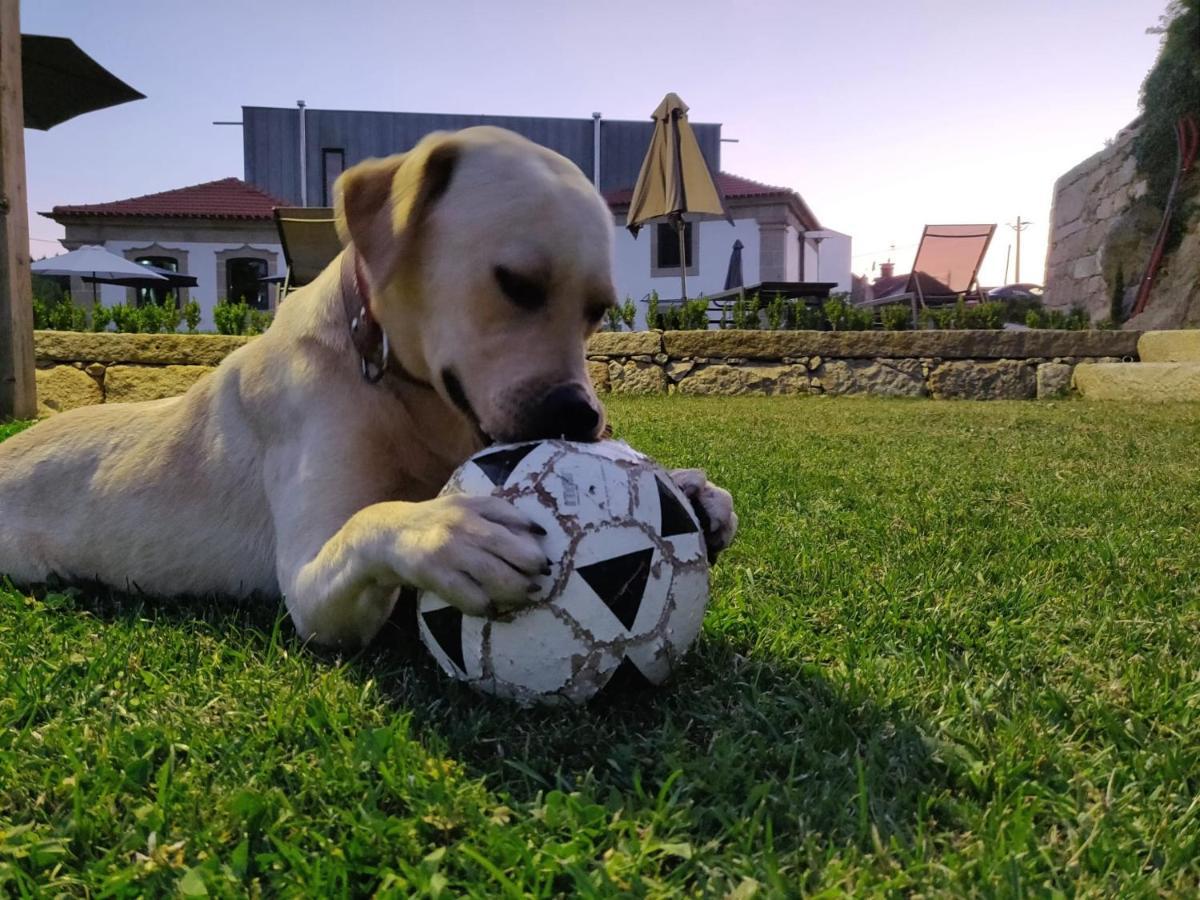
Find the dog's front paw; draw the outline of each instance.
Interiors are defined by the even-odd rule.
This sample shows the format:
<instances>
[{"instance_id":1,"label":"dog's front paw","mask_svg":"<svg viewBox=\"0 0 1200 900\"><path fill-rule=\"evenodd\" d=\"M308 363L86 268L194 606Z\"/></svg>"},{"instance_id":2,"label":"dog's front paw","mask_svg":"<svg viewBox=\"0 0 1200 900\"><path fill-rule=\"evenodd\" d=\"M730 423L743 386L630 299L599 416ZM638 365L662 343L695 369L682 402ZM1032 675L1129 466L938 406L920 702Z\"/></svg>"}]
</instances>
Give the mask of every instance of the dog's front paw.
<instances>
[{"instance_id":1,"label":"dog's front paw","mask_svg":"<svg viewBox=\"0 0 1200 900\"><path fill-rule=\"evenodd\" d=\"M737 531L738 521L730 493L708 481L704 472L698 469L680 469L669 472L676 484L690 500L703 528L710 562L715 562L718 554L730 545Z\"/></svg>"},{"instance_id":2,"label":"dog's front paw","mask_svg":"<svg viewBox=\"0 0 1200 900\"><path fill-rule=\"evenodd\" d=\"M548 573L549 563L537 537L545 532L509 503L496 497L446 496L415 505L413 518L402 531L394 551L397 558L396 569L409 585L432 592L469 615L486 615L527 605L538 586L537 577Z\"/></svg>"}]
</instances>

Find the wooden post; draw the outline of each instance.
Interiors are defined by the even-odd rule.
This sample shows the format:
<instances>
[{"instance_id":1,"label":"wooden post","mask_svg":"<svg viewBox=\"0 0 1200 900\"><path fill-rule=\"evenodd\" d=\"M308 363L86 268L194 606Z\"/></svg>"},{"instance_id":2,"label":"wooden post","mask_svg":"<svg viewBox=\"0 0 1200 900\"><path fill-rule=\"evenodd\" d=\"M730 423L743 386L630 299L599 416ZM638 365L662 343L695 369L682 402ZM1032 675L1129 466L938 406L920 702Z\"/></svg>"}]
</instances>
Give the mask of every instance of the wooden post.
<instances>
[{"instance_id":1,"label":"wooden post","mask_svg":"<svg viewBox=\"0 0 1200 900\"><path fill-rule=\"evenodd\" d=\"M0 0L0 421L12 418L32 418L36 412L35 372L25 164L23 135L24 125L19 0Z\"/></svg>"}]
</instances>

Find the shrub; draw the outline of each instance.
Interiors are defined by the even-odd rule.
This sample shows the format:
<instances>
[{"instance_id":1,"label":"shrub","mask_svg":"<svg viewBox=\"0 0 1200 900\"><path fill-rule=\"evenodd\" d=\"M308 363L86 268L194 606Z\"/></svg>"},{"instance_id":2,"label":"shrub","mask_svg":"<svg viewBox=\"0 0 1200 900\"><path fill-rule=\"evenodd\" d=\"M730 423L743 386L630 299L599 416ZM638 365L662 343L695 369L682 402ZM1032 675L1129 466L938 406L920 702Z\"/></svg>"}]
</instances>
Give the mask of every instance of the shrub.
<instances>
[{"instance_id":1,"label":"shrub","mask_svg":"<svg viewBox=\"0 0 1200 900\"><path fill-rule=\"evenodd\" d=\"M219 300L214 309L214 320L219 334L228 335L239 335L245 333L250 310L245 302L230 303L225 300Z\"/></svg>"},{"instance_id":2,"label":"shrub","mask_svg":"<svg viewBox=\"0 0 1200 900\"><path fill-rule=\"evenodd\" d=\"M647 330L658 330L663 328L663 323L659 311L659 298L657 292L652 290L647 300L646 323Z\"/></svg>"},{"instance_id":3,"label":"shrub","mask_svg":"<svg viewBox=\"0 0 1200 900\"><path fill-rule=\"evenodd\" d=\"M198 302L192 300L185 304L183 308L183 318L186 323L188 334L196 334L202 315L201 308Z\"/></svg>"},{"instance_id":4,"label":"shrub","mask_svg":"<svg viewBox=\"0 0 1200 900\"><path fill-rule=\"evenodd\" d=\"M73 303L68 293L55 300L44 300L36 297L32 300L34 324L34 328L64 331L86 331L88 326L87 312Z\"/></svg>"},{"instance_id":5,"label":"shrub","mask_svg":"<svg viewBox=\"0 0 1200 900\"><path fill-rule=\"evenodd\" d=\"M881 308L881 321L884 329L890 331L908 330L911 326L912 314L910 308L900 305L891 305Z\"/></svg>"},{"instance_id":6,"label":"shrub","mask_svg":"<svg viewBox=\"0 0 1200 900\"><path fill-rule=\"evenodd\" d=\"M966 316L967 327L981 329L989 329L994 330L1003 328L1005 316L1005 303L989 301L967 308Z\"/></svg>"},{"instance_id":7,"label":"shrub","mask_svg":"<svg viewBox=\"0 0 1200 900\"><path fill-rule=\"evenodd\" d=\"M822 311L829 328L834 331L849 330L850 316L850 307L841 296L831 296L822 303Z\"/></svg>"},{"instance_id":8,"label":"shrub","mask_svg":"<svg viewBox=\"0 0 1200 900\"><path fill-rule=\"evenodd\" d=\"M1142 112L1140 130L1133 143L1138 169L1147 179L1149 196L1160 209L1164 206L1177 165L1176 122L1184 115L1195 115L1200 108L1200 0L1177 0L1169 5L1159 30L1164 35L1157 60L1143 82L1140 101Z\"/></svg>"},{"instance_id":9,"label":"shrub","mask_svg":"<svg viewBox=\"0 0 1200 900\"><path fill-rule=\"evenodd\" d=\"M670 305L662 316L662 326L663 330L680 330L681 326L681 321L680 308L675 305Z\"/></svg>"},{"instance_id":10,"label":"shrub","mask_svg":"<svg viewBox=\"0 0 1200 900\"><path fill-rule=\"evenodd\" d=\"M707 299L701 297L687 301L682 305L680 314L681 328L693 330L708 330L708 313L709 303Z\"/></svg>"},{"instance_id":11,"label":"shrub","mask_svg":"<svg viewBox=\"0 0 1200 900\"><path fill-rule=\"evenodd\" d=\"M604 315L605 323L608 331L618 332L622 330L622 316L620 307L615 306L606 308Z\"/></svg>"},{"instance_id":12,"label":"shrub","mask_svg":"<svg viewBox=\"0 0 1200 900\"><path fill-rule=\"evenodd\" d=\"M166 310L153 301L137 308L141 326L141 331L148 334L159 333L166 329L167 319Z\"/></svg>"},{"instance_id":13,"label":"shrub","mask_svg":"<svg viewBox=\"0 0 1200 900\"><path fill-rule=\"evenodd\" d=\"M98 301L94 301L91 316L91 330L98 333L106 331L108 326L112 321L112 310L104 306Z\"/></svg>"},{"instance_id":14,"label":"shrub","mask_svg":"<svg viewBox=\"0 0 1200 900\"><path fill-rule=\"evenodd\" d=\"M770 330L780 330L783 324L785 302L781 295L776 294L769 302L766 309L767 325Z\"/></svg>"},{"instance_id":15,"label":"shrub","mask_svg":"<svg viewBox=\"0 0 1200 900\"><path fill-rule=\"evenodd\" d=\"M633 330L636 323L636 307L631 297L627 297L621 307L621 320L628 329Z\"/></svg>"},{"instance_id":16,"label":"shrub","mask_svg":"<svg viewBox=\"0 0 1200 900\"><path fill-rule=\"evenodd\" d=\"M265 333L270 326L273 320L273 312L251 309L249 309L244 331L245 335L259 335Z\"/></svg>"}]
</instances>

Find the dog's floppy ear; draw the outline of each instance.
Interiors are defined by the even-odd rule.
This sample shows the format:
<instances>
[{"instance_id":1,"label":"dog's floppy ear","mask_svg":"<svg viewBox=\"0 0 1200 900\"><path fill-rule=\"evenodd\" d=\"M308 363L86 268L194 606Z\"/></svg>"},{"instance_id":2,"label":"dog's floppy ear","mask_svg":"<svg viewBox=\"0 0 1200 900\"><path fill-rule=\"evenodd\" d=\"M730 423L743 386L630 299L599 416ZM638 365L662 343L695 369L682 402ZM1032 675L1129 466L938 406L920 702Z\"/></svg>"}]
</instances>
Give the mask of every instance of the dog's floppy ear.
<instances>
[{"instance_id":1,"label":"dog's floppy ear","mask_svg":"<svg viewBox=\"0 0 1200 900\"><path fill-rule=\"evenodd\" d=\"M339 236L345 246L352 242L362 255L369 271L380 280L390 277L406 254L415 252L422 224L433 204L444 194L450 183L458 157L458 146L440 135L427 137L409 153L363 162L345 171L335 184L335 217Z\"/></svg>"}]
</instances>

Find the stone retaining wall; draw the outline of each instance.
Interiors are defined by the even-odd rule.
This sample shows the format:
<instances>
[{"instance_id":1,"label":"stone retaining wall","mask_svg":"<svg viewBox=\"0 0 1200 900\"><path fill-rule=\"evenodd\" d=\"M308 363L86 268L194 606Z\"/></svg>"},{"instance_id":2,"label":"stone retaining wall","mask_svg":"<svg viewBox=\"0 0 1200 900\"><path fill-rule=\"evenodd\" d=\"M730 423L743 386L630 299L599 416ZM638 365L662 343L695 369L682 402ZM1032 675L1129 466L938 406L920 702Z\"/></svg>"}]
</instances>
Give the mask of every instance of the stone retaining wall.
<instances>
[{"instance_id":1,"label":"stone retaining wall","mask_svg":"<svg viewBox=\"0 0 1200 900\"><path fill-rule=\"evenodd\" d=\"M589 372L599 391L612 393L709 395L862 394L943 399L1026 399L1060 397L1070 393L1073 368L1077 362L1135 360L1138 332L974 331L854 332L727 331L598 333L589 344ZM39 331L35 333L39 403L43 414L96 403L149 400L180 394L251 338L208 335L130 335Z\"/></svg>"},{"instance_id":2,"label":"stone retaining wall","mask_svg":"<svg viewBox=\"0 0 1200 900\"><path fill-rule=\"evenodd\" d=\"M1054 187L1049 244L1044 281L1046 306L1063 310L1081 305L1095 322L1109 317L1118 269L1122 271L1126 292L1126 304L1132 301L1147 260L1153 235L1162 212L1139 202L1147 193L1146 181L1138 177L1132 145L1138 131L1136 123L1120 131L1109 145L1060 177Z\"/></svg>"}]
</instances>

